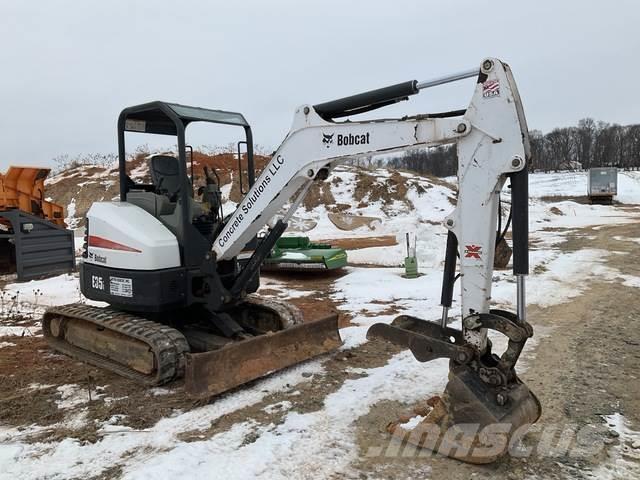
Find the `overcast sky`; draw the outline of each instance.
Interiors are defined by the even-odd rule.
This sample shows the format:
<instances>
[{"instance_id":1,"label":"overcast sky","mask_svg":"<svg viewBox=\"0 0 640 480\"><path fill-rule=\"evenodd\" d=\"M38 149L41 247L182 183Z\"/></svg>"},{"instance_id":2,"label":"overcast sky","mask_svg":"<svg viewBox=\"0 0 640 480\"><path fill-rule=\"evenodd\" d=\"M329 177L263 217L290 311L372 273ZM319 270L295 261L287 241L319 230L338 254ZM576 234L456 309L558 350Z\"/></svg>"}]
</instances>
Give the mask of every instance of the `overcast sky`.
<instances>
[{"instance_id":1,"label":"overcast sky","mask_svg":"<svg viewBox=\"0 0 640 480\"><path fill-rule=\"evenodd\" d=\"M0 165L3 170L10 164L49 164L56 155L116 151L116 117L123 107L157 99L242 112L253 127L255 142L270 149L278 145L288 130L296 105L316 103L407 80L421 80L477 66L484 56L496 56L511 64L524 104L529 127L547 131L557 126L568 126L587 116L619 124L640 123L640 2L636 0L582 1L455 1L240 0L212 1L124 0L30 1L0 0ZM401 104L375 113L385 116L465 108L473 91L472 79L457 84L431 89ZM195 144L222 145L236 138L227 129L195 129L190 140Z\"/></svg>"}]
</instances>

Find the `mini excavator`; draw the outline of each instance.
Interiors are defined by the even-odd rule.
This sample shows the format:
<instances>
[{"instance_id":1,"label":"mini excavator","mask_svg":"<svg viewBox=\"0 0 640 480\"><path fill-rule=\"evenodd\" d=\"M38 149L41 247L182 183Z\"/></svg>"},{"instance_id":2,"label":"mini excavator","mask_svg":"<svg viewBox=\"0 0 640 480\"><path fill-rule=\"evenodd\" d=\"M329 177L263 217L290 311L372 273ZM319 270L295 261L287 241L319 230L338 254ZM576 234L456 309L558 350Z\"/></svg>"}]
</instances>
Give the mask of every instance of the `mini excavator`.
<instances>
[{"instance_id":1,"label":"mini excavator","mask_svg":"<svg viewBox=\"0 0 640 480\"><path fill-rule=\"evenodd\" d=\"M476 69L423 82L410 81L316 105L303 105L297 109L289 133L258 177L254 178L251 129L242 114L160 102L148 103L123 109L118 120L120 202L94 202L86 216L86 239L80 271L81 292L89 299L109 303L108 308L78 304L50 308L43 317L43 331L52 348L151 386L184 377L186 392L198 397L212 396L279 369L340 347L336 314L306 322L295 306L258 297L259 270L313 182L324 181L334 167L356 157L449 144L458 146L458 205L443 223L448 232L441 299L444 313L440 324L402 315L389 324L379 323L371 326L367 337L389 341L410 349L417 360L450 359L450 377L434 424L444 431L460 425L508 425L502 432L509 440L523 433L541 415L540 403L516 374L515 365L533 328L526 322L525 279L528 272L528 199L527 166L530 154L527 127L521 101L509 66L497 59L488 57ZM219 181L208 174L205 184L196 189L188 172L185 129L195 121L229 125L245 129L249 188L233 213L223 215ZM478 81L467 109L390 119L339 121L407 99L424 89L474 76ZM508 179L511 186L512 210L513 268L517 287L517 312L491 309L490 303L500 192ZM176 136L178 156L156 155L150 158L151 184L137 183L126 173L125 132ZM461 283L461 331L447 326L456 279ZM491 330L506 336L509 344L500 357L494 353L487 333ZM505 450L478 458L454 451L450 456L482 464L503 455ZM471 442L483 442L477 434Z\"/></svg>"}]
</instances>

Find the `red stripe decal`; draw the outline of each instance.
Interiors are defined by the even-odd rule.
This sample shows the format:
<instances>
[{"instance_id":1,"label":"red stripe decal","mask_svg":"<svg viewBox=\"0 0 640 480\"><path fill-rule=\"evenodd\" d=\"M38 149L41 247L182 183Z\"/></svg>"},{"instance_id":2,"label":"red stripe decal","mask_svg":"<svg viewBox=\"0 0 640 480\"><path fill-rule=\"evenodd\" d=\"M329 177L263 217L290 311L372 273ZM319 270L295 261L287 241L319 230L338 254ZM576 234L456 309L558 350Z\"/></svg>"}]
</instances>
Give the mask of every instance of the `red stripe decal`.
<instances>
[{"instance_id":1,"label":"red stripe decal","mask_svg":"<svg viewBox=\"0 0 640 480\"><path fill-rule=\"evenodd\" d=\"M137 249L97 236L89 235L88 242L89 246L107 249L114 250L130 252L141 253L141 251Z\"/></svg>"}]
</instances>

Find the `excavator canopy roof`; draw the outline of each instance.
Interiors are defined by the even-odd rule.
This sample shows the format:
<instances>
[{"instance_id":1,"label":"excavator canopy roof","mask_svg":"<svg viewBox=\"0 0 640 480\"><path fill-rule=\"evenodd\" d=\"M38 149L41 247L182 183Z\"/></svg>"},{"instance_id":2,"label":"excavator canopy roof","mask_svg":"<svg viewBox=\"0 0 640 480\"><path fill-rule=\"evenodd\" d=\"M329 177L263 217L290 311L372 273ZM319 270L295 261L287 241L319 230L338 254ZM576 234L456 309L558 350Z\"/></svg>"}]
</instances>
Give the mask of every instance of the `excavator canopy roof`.
<instances>
[{"instance_id":1,"label":"excavator canopy roof","mask_svg":"<svg viewBox=\"0 0 640 480\"><path fill-rule=\"evenodd\" d=\"M200 121L240 126L246 128L250 127L241 113L209 109L156 101L126 108L120 113L119 126L125 131L171 135L177 135L177 126L180 122L185 128L189 123Z\"/></svg>"}]
</instances>

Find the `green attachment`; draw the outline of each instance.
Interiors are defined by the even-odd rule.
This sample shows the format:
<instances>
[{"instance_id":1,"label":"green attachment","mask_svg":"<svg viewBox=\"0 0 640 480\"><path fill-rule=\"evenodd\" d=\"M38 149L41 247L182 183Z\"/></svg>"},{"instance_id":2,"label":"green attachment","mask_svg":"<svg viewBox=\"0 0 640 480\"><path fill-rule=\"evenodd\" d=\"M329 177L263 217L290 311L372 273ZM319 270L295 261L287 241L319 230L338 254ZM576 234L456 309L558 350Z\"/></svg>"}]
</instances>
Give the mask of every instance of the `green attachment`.
<instances>
[{"instance_id":1,"label":"green attachment","mask_svg":"<svg viewBox=\"0 0 640 480\"><path fill-rule=\"evenodd\" d=\"M411 246L410 234L406 232L406 241L407 255L404 262L405 267L405 271L404 278L410 278L410 279L419 277L417 258L416 253L417 237L414 233L413 244Z\"/></svg>"},{"instance_id":2,"label":"green attachment","mask_svg":"<svg viewBox=\"0 0 640 480\"><path fill-rule=\"evenodd\" d=\"M340 248L334 248L330 245L311 242L308 237L281 237L276 243L274 248L264 262L263 269L268 270L330 270L344 267L347 263L347 255L345 250Z\"/></svg>"},{"instance_id":3,"label":"green attachment","mask_svg":"<svg viewBox=\"0 0 640 480\"><path fill-rule=\"evenodd\" d=\"M310 248L310 241L308 237L280 237L276 243L276 248L283 249L301 249Z\"/></svg>"},{"instance_id":4,"label":"green attachment","mask_svg":"<svg viewBox=\"0 0 640 480\"><path fill-rule=\"evenodd\" d=\"M405 268L405 272L404 277L407 278L417 278L419 275L417 257L406 257L404 261Z\"/></svg>"}]
</instances>

